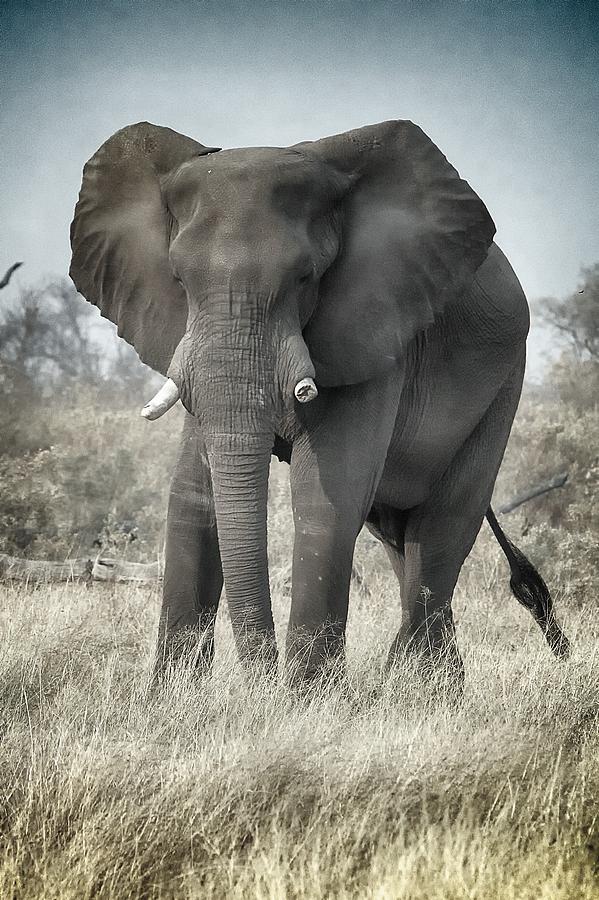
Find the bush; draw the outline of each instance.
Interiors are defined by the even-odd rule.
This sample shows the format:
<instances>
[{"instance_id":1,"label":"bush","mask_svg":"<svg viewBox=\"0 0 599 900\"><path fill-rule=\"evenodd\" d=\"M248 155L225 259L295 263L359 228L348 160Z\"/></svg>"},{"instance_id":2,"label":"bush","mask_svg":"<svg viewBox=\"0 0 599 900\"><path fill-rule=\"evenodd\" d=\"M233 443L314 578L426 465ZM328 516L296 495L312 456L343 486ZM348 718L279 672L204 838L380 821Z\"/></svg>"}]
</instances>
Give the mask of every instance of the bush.
<instances>
[{"instance_id":1,"label":"bush","mask_svg":"<svg viewBox=\"0 0 599 900\"><path fill-rule=\"evenodd\" d=\"M0 326L0 385L5 399L0 412L0 550L11 554L63 559L69 555L89 555L101 550L116 551L133 559L154 558L160 550L169 470L173 458L177 431L171 415L169 425L141 421L138 410L156 387L156 375L139 362L133 350L115 336L114 329L64 281L24 291L16 303L4 311ZM151 427L152 443L147 440Z\"/></svg>"},{"instance_id":2,"label":"bush","mask_svg":"<svg viewBox=\"0 0 599 900\"><path fill-rule=\"evenodd\" d=\"M599 407L584 396L589 381L580 377L581 391L573 394L579 402L564 401L560 386L565 382L574 388L580 368L587 376L589 364L565 357L547 379L549 386L526 395L521 402L496 487L497 506L514 496L562 471L569 474L565 485L530 501L502 520L503 526L535 563L552 589L559 592L567 602L576 605L592 602L599 591L599 505L595 502L599 492Z\"/></svg>"},{"instance_id":3,"label":"bush","mask_svg":"<svg viewBox=\"0 0 599 900\"><path fill-rule=\"evenodd\" d=\"M5 453L0 459L0 523L2 527L1 549L5 552L33 557L61 558L115 550L133 560L155 559L161 548L169 479L178 441L178 429L172 420L183 416L172 411L169 421L148 423L138 415L142 400L135 406L116 408L110 403L108 410L102 393L86 388L54 399L45 411L42 425L47 438L45 446L30 450L19 458ZM151 428L152 440L147 440Z\"/></svg>"}]
</instances>

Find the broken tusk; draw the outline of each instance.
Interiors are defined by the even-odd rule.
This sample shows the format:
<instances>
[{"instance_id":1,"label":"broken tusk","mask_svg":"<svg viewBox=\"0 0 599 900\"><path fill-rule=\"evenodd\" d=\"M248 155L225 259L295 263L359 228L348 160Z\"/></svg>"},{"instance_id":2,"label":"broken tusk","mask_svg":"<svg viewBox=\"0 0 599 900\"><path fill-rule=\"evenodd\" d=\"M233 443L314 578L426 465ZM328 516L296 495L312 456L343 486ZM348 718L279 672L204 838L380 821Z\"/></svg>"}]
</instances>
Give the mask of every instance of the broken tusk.
<instances>
[{"instance_id":1,"label":"broken tusk","mask_svg":"<svg viewBox=\"0 0 599 900\"><path fill-rule=\"evenodd\" d=\"M168 411L177 401L180 395L179 389L172 379L168 379L156 394L141 410L141 416L149 420L154 420L158 418Z\"/></svg>"},{"instance_id":2,"label":"broken tusk","mask_svg":"<svg viewBox=\"0 0 599 900\"><path fill-rule=\"evenodd\" d=\"M314 381L312 378L304 378L297 383L294 390L294 394L297 400L301 403L306 403L311 401L318 396L318 391Z\"/></svg>"}]
</instances>

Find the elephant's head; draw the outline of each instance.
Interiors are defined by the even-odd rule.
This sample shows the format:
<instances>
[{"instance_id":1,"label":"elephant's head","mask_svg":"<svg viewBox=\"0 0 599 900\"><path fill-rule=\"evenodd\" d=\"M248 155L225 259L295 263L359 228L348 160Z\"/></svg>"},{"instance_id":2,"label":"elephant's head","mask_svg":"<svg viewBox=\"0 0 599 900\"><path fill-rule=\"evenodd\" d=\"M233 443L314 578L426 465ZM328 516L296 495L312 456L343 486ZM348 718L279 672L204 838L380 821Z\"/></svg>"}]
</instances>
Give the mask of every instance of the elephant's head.
<instances>
[{"instance_id":1,"label":"elephant's head","mask_svg":"<svg viewBox=\"0 0 599 900\"><path fill-rule=\"evenodd\" d=\"M266 504L268 471L275 421L285 407L316 397L316 387L344 386L371 378L394 366L412 337L431 324L446 302L462 290L485 257L495 228L483 203L425 134L410 122L392 121L288 148L251 148L217 152L171 130L144 123L126 127L109 139L87 163L71 233L73 256L70 274L81 293L112 320L143 361L172 379L144 412L150 418L165 410L178 396L202 426L212 473L219 538L227 595L239 646L247 647L253 637L272 632L266 551Z\"/></svg>"}]
</instances>

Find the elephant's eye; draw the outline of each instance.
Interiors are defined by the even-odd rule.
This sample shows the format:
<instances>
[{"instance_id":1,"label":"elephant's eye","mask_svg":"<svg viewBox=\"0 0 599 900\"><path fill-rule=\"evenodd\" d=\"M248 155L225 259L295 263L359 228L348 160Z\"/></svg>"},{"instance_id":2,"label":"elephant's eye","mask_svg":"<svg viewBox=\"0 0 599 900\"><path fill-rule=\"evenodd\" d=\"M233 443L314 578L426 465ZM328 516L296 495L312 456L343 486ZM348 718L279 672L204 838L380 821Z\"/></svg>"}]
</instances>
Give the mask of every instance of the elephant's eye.
<instances>
[{"instance_id":1,"label":"elephant's eye","mask_svg":"<svg viewBox=\"0 0 599 900\"><path fill-rule=\"evenodd\" d=\"M299 284L307 284L313 279L314 272L312 268L300 276L298 280Z\"/></svg>"}]
</instances>

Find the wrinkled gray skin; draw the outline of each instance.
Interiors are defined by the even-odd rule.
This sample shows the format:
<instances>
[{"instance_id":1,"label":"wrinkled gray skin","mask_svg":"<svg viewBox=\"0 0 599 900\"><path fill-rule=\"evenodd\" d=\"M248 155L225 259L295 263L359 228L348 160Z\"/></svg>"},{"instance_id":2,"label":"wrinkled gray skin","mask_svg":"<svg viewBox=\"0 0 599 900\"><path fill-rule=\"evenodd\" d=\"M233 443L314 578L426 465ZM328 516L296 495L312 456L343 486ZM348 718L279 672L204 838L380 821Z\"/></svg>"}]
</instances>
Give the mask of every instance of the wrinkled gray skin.
<instances>
[{"instance_id":1,"label":"wrinkled gray skin","mask_svg":"<svg viewBox=\"0 0 599 900\"><path fill-rule=\"evenodd\" d=\"M450 607L455 584L487 509L520 394L529 319L525 296L507 260L492 240L495 228L485 206L422 131L410 122L389 122L290 148L209 149L170 130L142 123L116 133L88 162L72 228L72 276L79 290L113 320L145 362L175 380L188 413L170 496L159 654L164 661L190 649L191 634L201 666L212 660L214 621L224 580L235 639L243 662L277 662L268 577L266 519L269 462L272 450L290 463L295 529L292 602L287 641L287 662L298 677L310 677L343 651L354 543L365 522L383 542L401 587L402 622L389 659L409 647L434 657L445 652L461 672ZM303 406L294 399L294 385L305 376L315 378L319 397Z\"/></svg>"}]
</instances>

